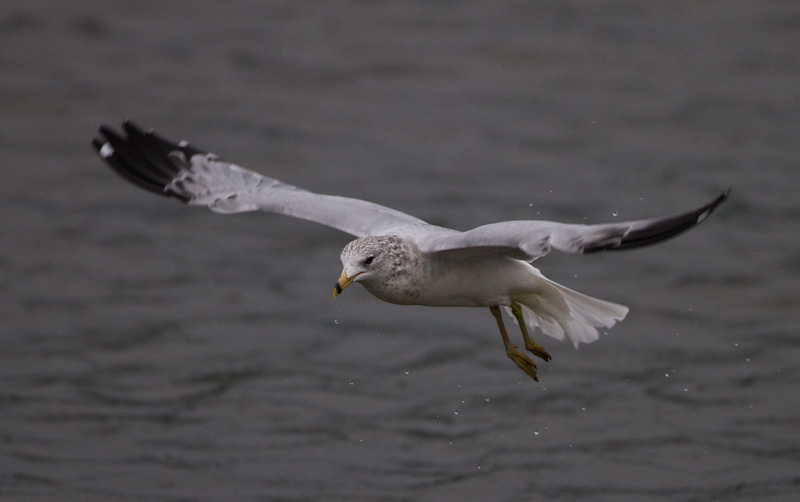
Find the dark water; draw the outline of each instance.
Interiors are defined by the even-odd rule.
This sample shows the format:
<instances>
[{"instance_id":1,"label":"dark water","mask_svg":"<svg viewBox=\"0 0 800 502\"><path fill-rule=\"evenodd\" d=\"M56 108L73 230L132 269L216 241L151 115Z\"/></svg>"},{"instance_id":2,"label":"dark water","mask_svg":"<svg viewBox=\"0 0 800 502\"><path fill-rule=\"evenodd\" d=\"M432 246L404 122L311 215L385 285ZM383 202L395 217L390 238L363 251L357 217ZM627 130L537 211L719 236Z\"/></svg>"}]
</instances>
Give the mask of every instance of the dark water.
<instances>
[{"instance_id":1,"label":"dark water","mask_svg":"<svg viewBox=\"0 0 800 502\"><path fill-rule=\"evenodd\" d=\"M0 493L2 501L354 500L793 501L800 497L800 204L800 5L796 2L354 2L202 2L5 2L0 12ZM400 307L380 303L358 287L330 300L346 235L309 223L259 213L225 217L136 191L105 168L88 147L97 125L129 118L211 150L230 160L312 190L367 198L460 230L503 219L538 218L596 222L670 214L698 206L731 185L734 196L707 223L681 238L643 251L586 257L550 256L536 263L547 275L581 291L631 306L630 316L599 341L575 351L569 343L541 340L555 358L540 367L541 384L533 383L507 359L489 311Z\"/></svg>"}]
</instances>

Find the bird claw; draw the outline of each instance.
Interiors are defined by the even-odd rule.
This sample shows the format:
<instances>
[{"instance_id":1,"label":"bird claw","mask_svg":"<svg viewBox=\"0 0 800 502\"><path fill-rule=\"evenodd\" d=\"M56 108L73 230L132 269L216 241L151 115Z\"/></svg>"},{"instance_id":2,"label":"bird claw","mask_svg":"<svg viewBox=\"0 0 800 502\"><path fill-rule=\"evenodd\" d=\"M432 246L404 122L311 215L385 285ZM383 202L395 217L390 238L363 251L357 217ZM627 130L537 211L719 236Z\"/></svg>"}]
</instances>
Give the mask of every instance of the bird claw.
<instances>
[{"instance_id":1,"label":"bird claw","mask_svg":"<svg viewBox=\"0 0 800 502\"><path fill-rule=\"evenodd\" d=\"M514 347L507 351L508 357L521 369L533 379L538 382L537 367L533 360L525 354L516 349L518 347Z\"/></svg>"},{"instance_id":2,"label":"bird claw","mask_svg":"<svg viewBox=\"0 0 800 502\"><path fill-rule=\"evenodd\" d=\"M526 350L545 361L549 361L553 358L544 348L544 347L535 341L529 338L528 337L525 341Z\"/></svg>"}]
</instances>

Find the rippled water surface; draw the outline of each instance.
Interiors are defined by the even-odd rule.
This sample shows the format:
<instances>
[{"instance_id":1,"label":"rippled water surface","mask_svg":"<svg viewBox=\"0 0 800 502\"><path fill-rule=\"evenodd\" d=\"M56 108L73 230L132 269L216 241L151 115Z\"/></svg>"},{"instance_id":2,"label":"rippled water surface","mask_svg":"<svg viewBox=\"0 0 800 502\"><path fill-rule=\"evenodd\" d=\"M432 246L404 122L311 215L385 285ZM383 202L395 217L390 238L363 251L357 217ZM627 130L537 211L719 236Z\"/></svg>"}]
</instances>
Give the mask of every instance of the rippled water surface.
<instances>
[{"instance_id":1,"label":"rippled water surface","mask_svg":"<svg viewBox=\"0 0 800 502\"><path fill-rule=\"evenodd\" d=\"M284 2L11 2L0 13L0 499L10 501L220 500L349 501L471 500L660 501L794 501L800 496L800 230L800 58L800 8L796 2ZM489 310L400 307L381 303L357 287L331 300L345 235L314 224L262 213L223 217L134 189L104 167L88 146L99 123L119 124L126 116L260 172L313 190L370 199L459 230L504 219L545 218L576 222L602 222L675 213L698 206L732 186L732 198L702 226L674 241L635 252L581 257L550 255L536 263L548 276L580 291L631 306L629 317L597 342L575 351L569 343L540 339L555 357L540 366L541 383L532 382L507 359Z\"/></svg>"}]
</instances>

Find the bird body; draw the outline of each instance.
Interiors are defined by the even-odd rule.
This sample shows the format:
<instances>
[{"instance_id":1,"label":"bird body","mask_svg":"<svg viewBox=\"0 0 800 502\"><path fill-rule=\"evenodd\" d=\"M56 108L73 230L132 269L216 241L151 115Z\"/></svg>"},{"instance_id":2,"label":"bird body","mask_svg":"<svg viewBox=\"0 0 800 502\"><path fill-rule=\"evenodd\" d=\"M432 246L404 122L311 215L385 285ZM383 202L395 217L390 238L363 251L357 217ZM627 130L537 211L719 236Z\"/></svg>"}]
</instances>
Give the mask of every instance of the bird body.
<instances>
[{"instance_id":1,"label":"bird body","mask_svg":"<svg viewBox=\"0 0 800 502\"><path fill-rule=\"evenodd\" d=\"M548 282L528 263L501 255L458 257L439 256L423 253L412 243L404 242L398 236L388 236L380 239L401 241L404 252L400 257L393 257L393 271L376 279L359 276L357 281L376 297L386 302L404 305L419 305L441 307L489 307L493 305L510 305L513 297L526 293L534 293L542 288L541 283ZM352 258L343 252L342 262L346 271ZM369 237L354 241L350 244L358 244L360 240L373 240ZM377 260L373 265L381 265Z\"/></svg>"},{"instance_id":2,"label":"bird body","mask_svg":"<svg viewBox=\"0 0 800 502\"><path fill-rule=\"evenodd\" d=\"M627 315L628 307L586 296L549 280L529 263L553 250L576 254L637 248L666 240L700 223L728 197L728 191L696 210L670 217L592 225L527 220L493 223L462 232L429 224L406 213L359 199L313 193L231 164L184 142L174 143L127 121L123 123L124 137L105 125L99 129L103 138L92 141L97 153L118 175L146 190L226 214L260 210L311 220L351 234L358 238L345 246L340 257L344 268L334 290L334 298L355 281L377 298L393 304L445 307L488 307L495 318L508 356L533 379L538 380L535 363L510 341L499 309L504 306L519 324L527 352L548 361L551 355L528 334L536 328L555 339L569 338L575 346L597 340L600 329L608 329Z\"/></svg>"},{"instance_id":3,"label":"bird body","mask_svg":"<svg viewBox=\"0 0 800 502\"><path fill-rule=\"evenodd\" d=\"M596 328L610 328L627 314L628 307L586 296L571 290L544 277L539 270L527 262L502 255L493 254L466 256L450 256L446 253L424 253L410 240L392 235L360 238L348 244L342 252L343 277L338 284L348 280L362 284L372 295L386 302L404 305L419 305L439 307L510 307L515 303L522 304L528 326L532 329L538 327L546 334L558 339L568 336L577 348L579 342L589 343L597 339L599 334ZM342 289L335 289L336 296Z\"/></svg>"}]
</instances>

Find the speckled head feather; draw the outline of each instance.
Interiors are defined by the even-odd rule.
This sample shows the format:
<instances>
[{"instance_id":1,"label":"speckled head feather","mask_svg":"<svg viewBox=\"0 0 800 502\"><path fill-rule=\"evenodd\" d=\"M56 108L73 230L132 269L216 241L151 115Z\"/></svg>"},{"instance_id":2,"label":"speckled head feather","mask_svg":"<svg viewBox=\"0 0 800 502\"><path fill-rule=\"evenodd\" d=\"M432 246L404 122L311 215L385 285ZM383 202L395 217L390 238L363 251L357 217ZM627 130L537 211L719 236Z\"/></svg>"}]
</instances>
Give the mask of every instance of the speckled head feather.
<instances>
[{"instance_id":1,"label":"speckled head feather","mask_svg":"<svg viewBox=\"0 0 800 502\"><path fill-rule=\"evenodd\" d=\"M370 236L357 239L347 244L340 255L346 277L362 284L370 293L387 302L406 304L413 303L418 296L425 268L422 264L424 261L420 251L412 242L394 235Z\"/></svg>"}]
</instances>

